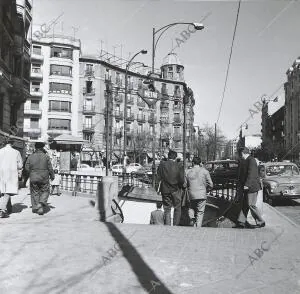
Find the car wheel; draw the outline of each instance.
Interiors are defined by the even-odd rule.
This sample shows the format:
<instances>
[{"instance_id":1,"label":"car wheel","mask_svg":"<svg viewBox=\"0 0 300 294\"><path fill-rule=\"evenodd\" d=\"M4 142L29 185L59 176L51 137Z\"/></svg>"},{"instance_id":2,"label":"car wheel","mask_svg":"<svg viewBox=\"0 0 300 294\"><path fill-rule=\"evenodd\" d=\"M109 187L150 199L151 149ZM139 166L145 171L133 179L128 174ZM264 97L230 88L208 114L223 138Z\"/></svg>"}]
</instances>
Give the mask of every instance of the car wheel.
<instances>
[{"instance_id":1,"label":"car wheel","mask_svg":"<svg viewBox=\"0 0 300 294\"><path fill-rule=\"evenodd\" d=\"M267 202L270 206L274 206L274 199L273 199L270 197L268 197Z\"/></svg>"},{"instance_id":2,"label":"car wheel","mask_svg":"<svg viewBox=\"0 0 300 294\"><path fill-rule=\"evenodd\" d=\"M274 202L275 202L273 198L271 196L270 198L269 192L266 188L264 191L264 201L268 203L270 206L274 206Z\"/></svg>"}]
</instances>

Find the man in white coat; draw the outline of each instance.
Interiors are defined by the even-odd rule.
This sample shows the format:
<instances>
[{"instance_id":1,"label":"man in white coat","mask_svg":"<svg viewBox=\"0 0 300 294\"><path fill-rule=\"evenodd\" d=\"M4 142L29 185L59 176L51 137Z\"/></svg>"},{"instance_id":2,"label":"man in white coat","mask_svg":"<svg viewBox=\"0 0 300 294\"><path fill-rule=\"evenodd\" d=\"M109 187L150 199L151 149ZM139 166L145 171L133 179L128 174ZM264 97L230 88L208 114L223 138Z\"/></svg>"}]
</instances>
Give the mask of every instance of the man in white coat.
<instances>
[{"instance_id":1,"label":"man in white coat","mask_svg":"<svg viewBox=\"0 0 300 294\"><path fill-rule=\"evenodd\" d=\"M22 158L20 152L16 150L12 147L13 139L9 138L6 144L6 146L0 149L0 191L1 195L0 202L0 218L8 217L7 210L7 205L10 200L10 196L18 194L18 170L21 170L23 166Z\"/></svg>"}]
</instances>

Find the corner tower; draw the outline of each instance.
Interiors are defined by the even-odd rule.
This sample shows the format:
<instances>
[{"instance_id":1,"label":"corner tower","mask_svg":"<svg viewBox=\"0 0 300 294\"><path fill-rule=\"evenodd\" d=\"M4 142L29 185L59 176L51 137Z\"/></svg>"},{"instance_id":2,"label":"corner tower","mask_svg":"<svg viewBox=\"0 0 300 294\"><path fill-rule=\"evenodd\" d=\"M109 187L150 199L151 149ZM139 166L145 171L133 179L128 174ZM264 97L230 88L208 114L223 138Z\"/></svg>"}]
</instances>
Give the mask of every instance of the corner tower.
<instances>
[{"instance_id":1,"label":"corner tower","mask_svg":"<svg viewBox=\"0 0 300 294\"><path fill-rule=\"evenodd\" d=\"M180 61L176 53L172 52L171 51L164 59L161 67L162 77L162 78L170 80L179 81L184 82L184 67Z\"/></svg>"}]
</instances>

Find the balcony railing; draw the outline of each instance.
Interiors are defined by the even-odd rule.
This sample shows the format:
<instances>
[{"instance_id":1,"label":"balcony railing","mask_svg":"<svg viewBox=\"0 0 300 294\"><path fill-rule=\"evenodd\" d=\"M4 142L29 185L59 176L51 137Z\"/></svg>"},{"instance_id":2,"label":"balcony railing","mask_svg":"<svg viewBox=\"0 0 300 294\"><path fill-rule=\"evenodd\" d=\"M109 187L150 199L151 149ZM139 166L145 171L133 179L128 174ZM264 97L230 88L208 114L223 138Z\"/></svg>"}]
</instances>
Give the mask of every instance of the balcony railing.
<instances>
[{"instance_id":1,"label":"balcony railing","mask_svg":"<svg viewBox=\"0 0 300 294\"><path fill-rule=\"evenodd\" d=\"M134 89L134 83L133 82L129 82L128 85L128 90L130 91Z\"/></svg>"},{"instance_id":2,"label":"balcony railing","mask_svg":"<svg viewBox=\"0 0 300 294\"><path fill-rule=\"evenodd\" d=\"M94 132L95 128L95 125L93 124L83 124L83 131L90 132Z\"/></svg>"},{"instance_id":3,"label":"balcony railing","mask_svg":"<svg viewBox=\"0 0 300 294\"><path fill-rule=\"evenodd\" d=\"M116 80L116 86L118 87L122 87L123 82L122 79L118 78Z\"/></svg>"},{"instance_id":4,"label":"balcony railing","mask_svg":"<svg viewBox=\"0 0 300 294\"><path fill-rule=\"evenodd\" d=\"M115 101L119 103L122 103L123 101L123 97L121 95L117 94L115 97Z\"/></svg>"},{"instance_id":5,"label":"balcony railing","mask_svg":"<svg viewBox=\"0 0 300 294\"><path fill-rule=\"evenodd\" d=\"M24 110L24 114L27 115L36 115L40 116L42 114L42 110L38 108L34 108L27 106L29 107L25 107Z\"/></svg>"},{"instance_id":6,"label":"balcony railing","mask_svg":"<svg viewBox=\"0 0 300 294\"><path fill-rule=\"evenodd\" d=\"M87 89L85 86L83 89L83 95L90 96L94 96L95 94L95 88L93 88Z\"/></svg>"},{"instance_id":7,"label":"balcony railing","mask_svg":"<svg viewBox=\"0 0 300 294\"><path fill-rule=\"evenodd\" d=\"M161 117L160 119L160 123L163 124L168 124L169 122L169 118L167 117Z\"/></svg>"},{"instance_id":8,"label":"balcony railing","mask_svg":"<svg viewBox=\"0 0 300 294\"><path fill-rule=\"evenodd\" d=\"M182 139L182 134L174 134L173 136L173 140L176 141L181 141Z\"/></svg>"},{"instance_id":9,"label":"balcony railing","mask_svg":"<svg viewBox=\"0 0 300 294\"><path fill-rule=\"evenodd\" d=\"M178 112L182 111L182 106L180 105L174 105L173 107L173 111Z\"/></svg>"},{"instance_id":10,"label":"balcony railing","mask_svg":"<svg viewBox=\"0 0 300 294\"><path fill-rule=\"evenodd\" d=\"M114 115L115 117L115 118L119 119L123 119L123 112L121 111L115 111Z\"/></svg>"},{"instance_id":11,"label":"balcony railing","mask_svg":"<svg viewBox=\"0 0 300 294\"><path fill-rule=\"evenodd\" d=\"M127 102L128 105L134 105L134 98L132 97L128 97Z\"/></svg>"},{"instance_id":12,"label":"balcony railing","mask_svg":"<svg viewBox=\"0 0 300 294\"><path fill-rule=\"evenodd\" d=\"M109 74L105 74L105 78L104 76L105 82L111 82L111 75Z\"/></svg>"},{"instance_id":13,"label":"balcony railing","mask_svg":"<svg viewBox=\"0 0 300 294\"><path fill-rule=\"evenodd\" d=\"M148 122L151 123L156 123L156 117L154 115L150 115L148 118Z\"/></svg>"},{"instance_id":14,"label":"balcony railing","mask_svg":"<svg viewBox=\"0 0 300 294\"><path fill-rule=\"evenodd\" d=\"M31 88L31 89L30 93L32 97L41 97L43 94L40 88Z\"/></svg>"},{"instance_id":15,"label":"balcony railing","mask_svg":"<svg viewBox=\"0 0 300 294\"><path fill-rule=\"evenodd\" d=\"M28 127L24 126L23 131L25 133L30 133L37 134L35 135L41 134L41 128L37 126L30 126Z\"/></svg>"},{"instance_id":16,"label":"balcony railing","mask_svg":"<svg viewBox=\"0 0 300 294\"><path fill-rule=\"evenodd\" d=\"M182 119L177 117L174 117L173 124L181 124L182 123Z\"/></svg>"},{"instance_id":17,"label":"balcony railing","mask_svg":"<svg viewBox=\"0 0 300 294\"><path fill-rule=\"evenodd\" d=\"M146 120L145 115L143 114L138 114L137 117L137 121L140 122L145 122Z\"/></svg>"},{"instance_id":18,"label":"balcony railing","mask_svg":"<svg viewBox=\"0 0 300 294\"><path fill-rule=\"evenodd\" d=\"M89 70L85 70L85 77L94 77L94 71L92 70L87 69Z\"/></svg>"},{"instance_id":19,"label":"balcony railing","mask_svg":"<svg viewBox=\"0 0 300 294\"><path fill-rule=\"evenodd\" d=\"M160 107L162 109L169 109L169 102L161 102Z\"/></svg>"},{"instance_id":20,"label":"balcony railing","mask_svg":"<svg viewBox=\"0 0 300 294\"><path fill-rule=\"evenodd\" d=\"M95 112L95 105L83 105L83 113L86 114L94 114Z\"/></svg>"},{"instance_id":21,"label":"balcony railing","mask_svg":"<svg viewBox=\"0 0 300 294\"><path fill-rule=\"evenodd\" d=\"M126 120L130 121L134 121L135 117L134 114L126 114Z\"/></svg>"},{"instance_id":22,"label":"balcony railing","mask_svg":"<svg viewBox=\"0 0 300 294\"><path fill-rule=\"evenodd\" d=\"M31 75L30 75L32 79L42 79L43 77L43 76L42 72L40 68L33 68L31 71Z\"/></svg>"},{"instance_id":23,"label":"balcony railing","mask_svg":"<svg viewBox=\"0 0 300 294\"><path fill-rule=\"evenodd\" d=\"M31 56L31 60L37 62L35 61L43 62L44 58L44 56L40 53L42 52L37 52L33 50Z\"/></svg>"}]
</instances>

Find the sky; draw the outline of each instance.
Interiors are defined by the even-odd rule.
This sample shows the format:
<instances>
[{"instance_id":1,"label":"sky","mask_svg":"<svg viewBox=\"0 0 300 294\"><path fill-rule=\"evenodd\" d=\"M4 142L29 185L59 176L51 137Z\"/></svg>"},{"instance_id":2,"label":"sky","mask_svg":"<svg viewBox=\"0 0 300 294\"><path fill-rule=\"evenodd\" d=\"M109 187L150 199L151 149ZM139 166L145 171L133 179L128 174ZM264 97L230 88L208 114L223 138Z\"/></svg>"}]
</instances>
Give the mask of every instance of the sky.
<instances>
[{"instance_id":1,"label":"sky","mask_svg":"<svg viewBox=\"0 0 300 294\"><path fill-rule=\"evenodd\" d=\"M284 0L261 1L242 0L241 2L227 83L219 120L218 116L223 92L239 1L196 1L144 0L33 0L33 32L43 23L48 23L60 16L53 30L58 34L74 35L81 40L83 54L97 54L101 48L107 51L126 58L142 49L148 50L148 54L135 59L151 66L152 28L158 29L165 25L175 22L200 22L204 18L204 30L193 33L174 50L185 67L185 81L193 90L196 102L194 123L201 127L206 124L213 125L217 122L217 126L228 139L237 138L240 128L247 120L248 130L243 129L245 135L258 134L261 129L261 114L254 105L265 95L270 99L278 96L278 102L268 103L271 114L284 104L284 93L283 84L286 80L286 72L300 54L300 1ZM176 38L182 38L181 32L188 29L187 25L178 25L167 30L159 41L156 53L155 66L159 67L163 59L176 45Z\"/></svg>"}]
</instances>

